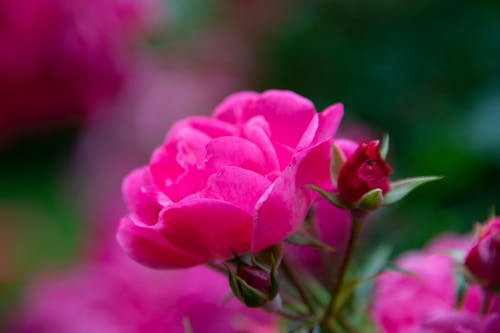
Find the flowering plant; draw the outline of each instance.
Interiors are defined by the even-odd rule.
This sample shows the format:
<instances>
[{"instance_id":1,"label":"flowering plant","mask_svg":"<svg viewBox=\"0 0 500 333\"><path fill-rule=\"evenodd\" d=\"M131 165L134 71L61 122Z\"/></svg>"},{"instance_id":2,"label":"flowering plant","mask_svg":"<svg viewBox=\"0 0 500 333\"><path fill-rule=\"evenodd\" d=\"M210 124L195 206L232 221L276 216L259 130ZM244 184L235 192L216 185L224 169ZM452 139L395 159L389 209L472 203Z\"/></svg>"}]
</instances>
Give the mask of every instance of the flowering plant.
<instances>
[{"instance_id":1,"label":"flowering plant","mask_svg":"<svg viewBox=\"0 0 500 333\"><path fill-rule=\"evenodd\" d=\"M148 165L131 172L124 180L123 190L129 213L121 219L117 237L122 248L136 261L153 268L184 268L204 264L227 276L233 295L248 307L258 307L284 318L290 332L406 332L410 333L497 332L500 327L499 302L497 298L499 243L497 218L480 229L478 242L474 246L470 237L443 236L423 250L404 255L393 263L389 261L387 251L376 251L366 267L353 276L351 261L366 219L374 211L400 200L416 187L439 178L434 176L410 178L391 182L392 167L386 162L389 146L389 136L380 141L358 142L334 136L344 111L341 104L335 104L318 114L310 101L292 92L272 90L262 93L246 92L232 95L216 107L212 117L192 117L177 122L168 133L163 144L155 150Z\"/></svg>"}]
</instances>

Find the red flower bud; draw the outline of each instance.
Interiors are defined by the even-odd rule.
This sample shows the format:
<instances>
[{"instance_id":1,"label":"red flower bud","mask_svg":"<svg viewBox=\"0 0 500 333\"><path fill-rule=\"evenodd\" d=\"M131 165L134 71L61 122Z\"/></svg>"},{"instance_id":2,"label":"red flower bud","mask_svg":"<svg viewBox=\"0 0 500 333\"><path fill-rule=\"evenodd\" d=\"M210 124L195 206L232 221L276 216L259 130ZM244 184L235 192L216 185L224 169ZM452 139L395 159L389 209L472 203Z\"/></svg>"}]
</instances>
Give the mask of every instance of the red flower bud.
<instances>
[{"instance_id":1,"label":"red flower bud","mask_svg":"<svg viewBox=\"0 0 500 333\"><path fill-rule=\"evenodd\" d=\"M346 203L353 204L357 202L363 195L372 190L379 188L384 194L390 190L389 176L393 171L381 156L377 141L372 141L368 143L364 142L360 143L356 150L346 161L342 166L339 172L338 181L338 186L339 194Z\"/></svg>"},{"instance_id":2,"label":"red flower bud","mask_svg":"<svg viewBox=\"0 0 500 333\"><path fill-rule=\"evenodd\" d=\"M238 271L237 275L250 286L254 288L262 293L267 296L273 296L269 298L272 298L276 295L272 295L271 280L270 274L264 270L256 266L245 266L239 271Z\"/></svg>"},{"instance_id":3,"label":"red flower bud","mask_svg":"<svg viewBox=\"0 0 500 333\"><path fill-rule=\"evenodd\" d=\"M500 287L500 218L497 217L484 226L480 228L478 241L472 248L466 256L465 265L467 268L482 285L487 288L496 288Z\"/></svg>"}]
</instances>

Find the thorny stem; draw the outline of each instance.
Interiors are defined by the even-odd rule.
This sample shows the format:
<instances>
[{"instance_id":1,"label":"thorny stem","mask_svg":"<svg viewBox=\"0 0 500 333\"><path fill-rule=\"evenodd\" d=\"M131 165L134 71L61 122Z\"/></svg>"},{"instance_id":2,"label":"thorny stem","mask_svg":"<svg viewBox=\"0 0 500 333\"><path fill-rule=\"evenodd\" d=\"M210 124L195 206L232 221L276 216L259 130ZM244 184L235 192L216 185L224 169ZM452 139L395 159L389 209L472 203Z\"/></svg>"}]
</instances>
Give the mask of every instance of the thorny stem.
<instances>
[{"instance_id":1,"label":"thorny stem","mask_svg":"<svg viewBox=\"0 0 500 333\"><path fill-rule=\"evenodd\" d=\"M350 236L346 252L340 266L338 276L333 282L330 289L330 301L320 323L322 327L326 329L331 331L328 325L328 322L330 318L335 316L336 301L349 265L351 260L353 256L354 250L361 230L362 222L364 216L359 212L355 210L351 210L352 223L352 227Z\"/></svg>"},{"instance_id":2,"label":"thorny stem","mask_svg":"<svg viewBox=\"0 0 500 333\"><path fill-rule=\"evenodd\" d=\"M296 273L286 260L282 260L282 266L283 272L285 276L295 288L298 292L303 302L308 309L310 314L313 315L315 314L315 309L308 294L296 275Z\"/></svg>"}]
</instances>

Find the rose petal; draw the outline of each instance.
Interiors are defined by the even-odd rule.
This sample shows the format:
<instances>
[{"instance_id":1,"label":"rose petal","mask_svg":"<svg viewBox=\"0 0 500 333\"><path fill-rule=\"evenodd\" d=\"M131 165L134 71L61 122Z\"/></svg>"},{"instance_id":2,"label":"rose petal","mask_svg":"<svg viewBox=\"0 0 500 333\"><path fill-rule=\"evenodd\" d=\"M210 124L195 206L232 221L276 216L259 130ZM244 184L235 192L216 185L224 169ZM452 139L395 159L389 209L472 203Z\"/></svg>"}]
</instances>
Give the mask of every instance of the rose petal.
<instances>
[{"instance_id":1,"label":"rose petal","mask_svg":"<svg viewBox=\"0 0 500 333\"><path fill-rule=\"evenodd\" d=\"M156 228L137 224L128 216L121 219L117 235L118 242L127 254L135 260L142 264L152 268L162 268L166 269L173 268L183 268L197 265L205 262L203 258L195 256L180 249L175 246L163 237Z\"/></svg>"},{"instance_id":2,"label":"rose petal","mask_svg":"<svg viewBox=\"0 0 500 333\"><path fill-rule=\"evenodd\" d=\"M243 122L255 116L262 115L270 125L271 133L271 140L285 144L293 148L297 147L298 143L307 132L306 131L316 114L315 108L311 101L299 95L289 91L268 90L262 94L260 98L254 103L249 104L247 110L244 109Z\"/></svg>"},{"instance_id":3,"label":"rose petal","mask_svg":"<svg viewBox=\"0 0 500 333\"><path fill-rule=\"evenodd\" d=\"M319 124L315 139L315 142L322 141L326 139L330 138L334 136L340 124L341 120L343 116L344 110L343 104L337 103L325 109L323 112L319 113Z\"/></svg>"},{"instance_id":4,"label":"rose petal","mask_svg":"<svg viewBox=\"0 0 500 333\"><path fill-rule=\"evenodd\" d=\"M234 126L224 121L207 117L197 116L199 117L190 117L180 121L176 122L172 129L168 133L166 137L165 142L169 142L173 140L177 140L186 127L200 132L212 138L235 135L236 130Z\"/></svg>"},{"instance_id":5,"label":"rose petal","mask_svg":"<svg viewBox=\"0 0 500 333\"><path fill-rule=\"evenodd\" d=\"M231 95L225 99L215 108L214 113L214 117L221 120L234 124L241 124L243 111L247 109L249 104L253 103L261 96L257 93L252 91L245 91L237 93Z\"/></svg>"},{"instance_id":6,"label":"rose petal","mask_svg":"<svg viewBox=\"0 0 500 333\"><path fill-rule=\"evenodd\" d=\"M213 199L196 198L192 197L184 200L164 210L160 216L161 232L170 242L185 251L205 259L205 262L232 257L232 251L239 253L247 252L250 248L252 229L252 217L241 209L229 203Z\"/></svg>"},{"instance_id":7,"label":"rose petal","mask_svg":"<svg viewBox=\"0 0 500 333\"><path fill-rule=\"evenodd\" d=\"M142 167L131 172L124 180L122 186L122 193L123 191L125 201L129 210L133 212L143 223L150 225L156 224L159 213L162 207L155 199L153 193L146 193L144 190L145 187L143 183L145 178L145 173L149 173L147 167Z\"/></svg>"},{"instance_id":8,"label":"rose petal","mask_svg":"<svg viewBox=\"0 0 500 333\"><path fill-rule=\"evenodd\" d=\"M252 171L243 169L236 167L225 167L217 173L211 176L208 181L209 185L202 195L203 197L223 200L230 203L252 215L254 211L256 202L272 183L262 175Z\"/></svg>"},{"instance_id":9,"label":"rose petal","mask_svg":"<svg viewBox=\"0 0 500 333\"><path fill-rule=\"evenodd\" d=\"M257 172L262 174L265 173L266 165L262 150L257 145L250 141L240 137L236 137L221 137L213 140L206 146L207 154L206 168L210 170L217 170L224 166L236 166Z\"/></svg>"}]
</instances>

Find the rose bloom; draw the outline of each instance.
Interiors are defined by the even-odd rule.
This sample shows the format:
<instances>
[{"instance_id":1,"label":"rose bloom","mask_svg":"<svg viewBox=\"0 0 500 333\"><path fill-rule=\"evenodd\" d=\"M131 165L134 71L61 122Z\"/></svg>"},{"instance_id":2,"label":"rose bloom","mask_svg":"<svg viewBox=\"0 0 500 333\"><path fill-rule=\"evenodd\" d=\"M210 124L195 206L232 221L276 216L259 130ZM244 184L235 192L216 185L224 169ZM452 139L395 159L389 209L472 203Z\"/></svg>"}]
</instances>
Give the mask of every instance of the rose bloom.
<instances>
[{"instance_id":1,"label":"rose bloom","mask_svg":"<svg viewBox=\"0 0 500 333\"><path fill-rule=\"evenodd\" d=\"M424 250L411 252L403 255L397 259L396 265L410 272L415 275L409 275L397 272L386 272L376 279L373 301L370 312L373 320L383 333L404 333L411 332L424 322L433 318L439 314L453 310L456 304L457 286L454 269L454 260L447 252L452 250L465 252L472 242L471 237L460 237L449 235L445 235L436 239ZM471 287L468 291L463 306L464 311L475 313L479 311L482 297L479 288Z\"/></svg>"},{"instance_id":2,"label":"rose bloom","mask_svg":"<svg viewBox=\"0 0 500 333\"><path fill-rule=\"evenodd\" d=\"M466 258L465 265L467 268L481 284L488 288L495 288L500 286L500 218L498 217L493 219L479 230L479 238L477 242L468 253Z\"/></svg>"},{"instance_id":3,"label":"rose bloom","mask_svg":"<svg viewBox=\"0 0 500 333\"><path fill-rule=\"evenodd\" d=\"M95 258L67 273L49 276L26 289L22 305L9 332L18 333L165 333L184 333L187 321L196 333L266 333L277 332L276 320L270 315L259 310L247 308L237 300L229 298L230 290L225 276L204 267L198 267L187 270L173 271L157 271L148 269L123 256Z\"/></svg>"},{"instance_id":4,"label":"rose bloom","mask_svg":"<svg viewBox=\"0 0 500 333\"><path fill-rule=\"evenodd\" d=\"M132 172L124 181L123 190L130 214L122 219L117 235L119 243L134 259L148 266L162 268L181 268L232 257L234 253L256 252L282 241L299 227L316 195L303 185L312 184L321 186L330 182L329 165L332 137L340 121L343 111L342 105L337 104L318 114L310 101L292 92L271 90L263 93L245 92L232 95L216 107L212 117L192 117L177 122L167 134L164 144L155 150L149 164Z\"/></svg>"},{"instance_id":5,"label":"rose bloom","mask_svg":"<svg viewBox=\"0 0 500 333\"><path fill-rule=\"evenodd\" d=\"M78 121L87 118L95 106L113 98L120 89L130 68L135 61L135 51L139 37L143 38L156 20L153 9L157 7L157 0L138 1L130 0L73 0L69 2L65 0L1 0L0 5L0 112L0 132L2 136L19 131L37 128L50 123Z\"/></svg>"}]
</instances>

